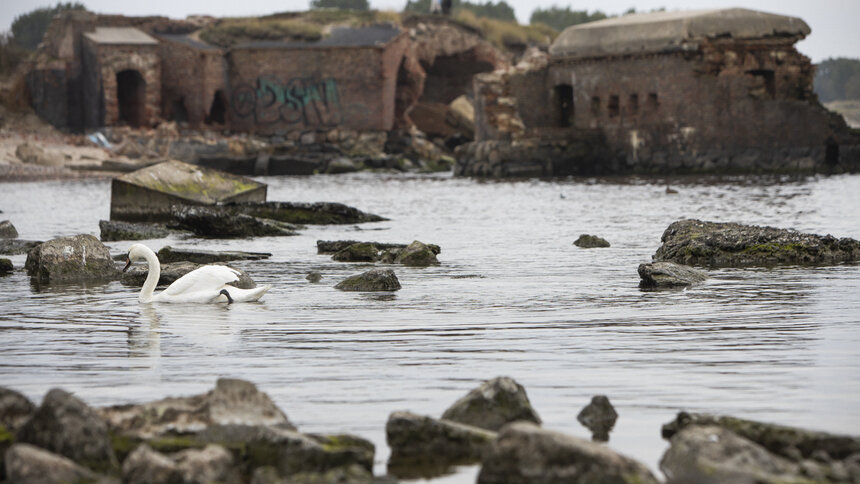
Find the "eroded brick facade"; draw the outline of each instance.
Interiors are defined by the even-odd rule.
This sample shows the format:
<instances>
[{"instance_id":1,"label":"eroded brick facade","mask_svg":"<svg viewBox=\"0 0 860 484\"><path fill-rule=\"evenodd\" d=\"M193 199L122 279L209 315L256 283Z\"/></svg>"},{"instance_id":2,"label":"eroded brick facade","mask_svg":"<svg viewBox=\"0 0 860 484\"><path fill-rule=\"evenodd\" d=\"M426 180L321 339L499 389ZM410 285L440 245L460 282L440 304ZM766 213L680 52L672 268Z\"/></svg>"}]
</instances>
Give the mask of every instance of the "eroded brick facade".
<instances>
[{"instance_id":1,"label":"eroded brick facade","mask_svg":"<svg viewBox=\"0 0 860 484\"><path fill-rule=\"evenodd\" d=\"M161 92L161 63L158 45L104 45L86 38L84 47L95 62L94 67L99 77L90 81L99 83L93 90L100 93L104 109L103 125L127 124L140 127L150 127L156 124L160 118Z\"/></svg>"}]
</instances>

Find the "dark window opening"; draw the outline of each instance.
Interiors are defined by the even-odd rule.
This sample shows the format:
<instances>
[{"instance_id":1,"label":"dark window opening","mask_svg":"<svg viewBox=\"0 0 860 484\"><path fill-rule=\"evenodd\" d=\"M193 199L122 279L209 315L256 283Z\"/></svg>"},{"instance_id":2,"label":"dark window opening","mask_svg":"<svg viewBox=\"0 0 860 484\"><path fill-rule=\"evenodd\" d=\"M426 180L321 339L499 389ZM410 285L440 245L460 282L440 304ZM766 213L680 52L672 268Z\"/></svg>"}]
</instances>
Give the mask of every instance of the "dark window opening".
<instances>
[{"instance_id":1,"label":"dark window opening","mask_svg":"<svg viewBox=\"0 0 860 484\"><path fill-rule=\"evenodd\" d=\"M839 145L833 137L828 137L825 143L825 163L829 165L834 165L838 164L839 160Z\"/></svg>"},{"instance_id":2,"label":"dark window opening","mask_svg":"<svg viewBox=\"0 0 860 484\"><path fill-rule=\"evenodd\" d=\"M225 124L226 120L226 103L224 100L224 94L222 90L217 90L214 95L212 103L210 107L209 112L205 119L205 124Z\"/></svg>"},{"instance_id":3,"label":"dark window opening","mask_svg":"<svg viewBox=\"0 0 860 484\"><path fill-rule=\"evenodd\" d=\"M171 113L170 120L178 123L182 122L183 123L188 121L188 112L184 101L184 97L180 97L180 98L173 101L171 108Z\"/></svg>"},{"instance_id":4,"label":"dark window opening","mask_svg":"<svg viewBox=\"0 0 860 484\"><path fill-rule=\"evenodd\" d=\"M746 73L753 76L753 82L749 90L751 96L758 99L773 99L775 96L775 82L774 71L761 69L747 71Z\"/></svg>"},{"instance_id":5,"label":"dark window opening","mask_svg":"<svg viewBox=\"0 0 860 484\"><path fill-rule=\"evenodd\" d=\"M620 111L619 96L617 95L610 95L607 107L609 117L617 117Z\"/></svg>"},{"instance_id":6,"label":"dark window opening","mask_svg":"<svg viewBox=\"0 0 860 484\"><path fill-rule=\"evenodd\" d=\"M629 99L628 106L629 112L632 116L638 114L639 108L639 101L638 94L630 94Z\"/></svg>"},{"instance_id":7,"label":"dark window opening","mask_svg":"<svg viewBox=\"0 0 860 484\"><path fill-rule=\"evenodd\" d=\"M600 116L601 112L601 100L599 96L594 96L591 100L591 111L592 115L596 117Z\"/></svg>"},{"instance_id":8,"label":"dark window opening","mask_svg":"<svg viewBox=\"0 0 860 484\"><path fill-rule=\"evenodd\" d=\"M116 78L119 121L124 122L133 127L139 127L144 124L145 114L145 110L144 106L145 100L146 84L141 74L135 70L125 70L117 73Z\"/></svg>"},{"instance_id":9,"label":"dark window opening","mask_svg":"<svg viewBox=\"0 0 860 484\"><path fill-rule=\"evenodd\" d=\"M659 102L657 93L649 93L648 96L647 106L649 111L654 112L659 108Z\"/></svg>"},{"instance_id":10,"label":"dark window opening","mask_svg":"<svg viewBox=\"0 0 860 484\"><path fill-rule=\"evenodd\" d=\"M555 92L558 102L560 119L559 120L559 127L568 127L572 125L573 121L574 110L573 87L570 85L564 84L555 87Z\"/></svg>"}]
</instances>

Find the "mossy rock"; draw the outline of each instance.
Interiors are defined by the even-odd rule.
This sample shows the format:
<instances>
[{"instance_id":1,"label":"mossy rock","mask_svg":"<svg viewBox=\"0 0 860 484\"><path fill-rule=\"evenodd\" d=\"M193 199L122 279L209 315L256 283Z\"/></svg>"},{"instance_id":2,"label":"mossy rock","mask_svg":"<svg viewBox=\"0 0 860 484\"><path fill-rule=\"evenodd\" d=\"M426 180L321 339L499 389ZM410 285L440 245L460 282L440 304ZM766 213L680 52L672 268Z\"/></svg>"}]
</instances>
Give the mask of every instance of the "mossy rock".
<instances>
[{"instance_id":1,"label":"mossy rock","mask_svg":"<svg viewBox=\"0 0 860 484\"><path fill-rule=\"evenodd\" d=\"M436 254L429 246L419 241L414 241L399 252L394 259L394 263L415 267L423 267L439 264Z\"/></svg>"},{"instance_id":2,"label":"mossy rock","mask_svg":"<svg viewBox=\"0 0 860 484\"><path fill-rule=\"evenodd\" d=\"M0 258L0 275L6 275L12 273L14 269L14 267L10 259L4 258Z\"/></svg>"},{"instance_id":3,"label":"mossy rock","mask_svg":"<svg viewBox=\"0 0 860 484\"><path fill-rule=\"evenodd\" d=\"M335 253L332 257L333 260L341 262L376 262L379 258L379 249L371 243L355 243Z\"/></svg>"},{"instance_id":4,"label":"mossy rock","mask_svg":"<svg viewBox=\"0 0 860 484\"><path fill-rule=\"evenodd\" d=\"M601 248L610 247L610 243L605 239L595 235L582 234L578 238L573 244L581 248Z\"/></svg>"},{"instance_id":5,"label":"mossy rock","mask_svg":"<svg viewBox=\"0 0 860 484\"><path fill-rule=\"evenodd\" d=\"M335 288L344 291L370 292L387 291L398 291L401 287L400 283L395 273L389 269L373 269L363 273L349 277L336 285Z\"/></svg>"}]
</instances>

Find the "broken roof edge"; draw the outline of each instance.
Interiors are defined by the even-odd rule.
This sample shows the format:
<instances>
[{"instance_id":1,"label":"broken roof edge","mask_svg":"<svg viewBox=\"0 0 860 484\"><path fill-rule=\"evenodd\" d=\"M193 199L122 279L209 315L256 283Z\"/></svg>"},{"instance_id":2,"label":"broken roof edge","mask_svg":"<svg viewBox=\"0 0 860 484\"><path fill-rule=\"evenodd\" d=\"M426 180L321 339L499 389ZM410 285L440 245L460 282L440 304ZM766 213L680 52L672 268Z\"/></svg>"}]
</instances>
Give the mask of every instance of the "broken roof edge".
<instances>
[{"instance_id":1,"label":"broken roof edge","mask_svg":"<svg viewBox=\"0 0 860 484\"><path fill-rule=\"evenodd\" d=\"M85 32L83 35L95 43L103 45L158 45L158 40L139 29L134 27L95 27L95 30L91 32Z\"/></svg>"},{"instance_id":2,"label":"broken roof edge","mask_svg":"<svg viewBox=\"0 0 860 484\"><path fill-rule=\"evenodd\" d=\"M810 33L811 29L802 19L740 8L646 13L608 19L569 27L560 34L548 51L553 58L577 58L672 52L686 49L707 38L761 39L766 38L791 37L800 40Z\"/></svg>"},{"instance_id":3,"label":"broken roof edge","mask_svg":"<svg viewBox=\"0 0 860 484\"><path fill-rule=\"evenodd\" d=\"M116 181L148 190L155 191L181 199L204 204L212 204L228 202L241 195L261 189L266 190L267 184L245 177L228 173L218 170L175 160L171 160L142 168L114 179Z\"/></svg>"},{"instance_id":4,"label":"broken roof edge","mask_svg":"<svg viewBox=\"0 0 860 484\"><path fill-rule=\"evenodd\" d=\"M335 29L332 36L315 42L256 41L243 43L230 47L231 50L274 49L365 49L369 48L384 49L407 35L408 31L397 26L381 25L374 25L369 27L351 28L351 27ZM385 35L369 38L362 38L352 42L349 33L338 36L338 29L342 32L349 31L356 33L361 33L373 31L380 32L385 31Z\"/></svg>"}]
</instances>

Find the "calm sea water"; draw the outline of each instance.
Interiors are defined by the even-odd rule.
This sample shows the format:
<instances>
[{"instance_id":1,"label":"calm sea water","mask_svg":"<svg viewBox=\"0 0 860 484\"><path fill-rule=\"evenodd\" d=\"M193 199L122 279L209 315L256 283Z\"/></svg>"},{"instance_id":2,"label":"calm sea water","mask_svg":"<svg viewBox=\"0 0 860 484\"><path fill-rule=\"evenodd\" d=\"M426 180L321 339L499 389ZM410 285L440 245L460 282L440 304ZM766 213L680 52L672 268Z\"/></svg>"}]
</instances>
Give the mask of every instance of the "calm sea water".
<instances>
[{"instance_id":1,"label":"calm sea water","mask_svg":"<svg viewBox=\"0 0 860 484\"><path fill-rule=\"evenodd\" d=\"M620 415L608 445L655 468L665 447L659 428L680 410L717 413L855 435L860 432L860 265L712 270L710 282L682 291L645 292L638 290L637 264L649 261L666 226L683 217L760 224L860 238L860 175L797 179L480 181L437 176L359 175L267 178L270 200L342 202L392 219L386 222L356 226L312 226L296 237L233 240L165 239L146 242L155 250L164 245L222 250L233 249L273 252L270 260L235 263L259 282L275 285L260 304L221 305L139 305L136 290L119 284L36 288L21 270L0 281L0 384L21 391L37 402L52 387L65 387L93 405L146 401L166 396L202 393L212 388L218 376L245 378L270 394L302 432L354 432L377 444L377 473L383 473L388 454L383 427L391 411L408 410L438 417L449 405L485 379L507 374L522 383L546 427L582 437L591 435L576 422L576 415L595 393L608 395ZM12 220L24 239L43 239L80 233L98 234L98 221L109 217L109 181L72 181L0 185L0 218ZM366 270L366 265L339 263L315 252L317 239L352 239L407 243L415 239L441 245L440 266L422 269L393 266L404 288L392 294L338 292L332 286L347 276ZM600 234L611 242L612 248L583 250L571 245L580 233ZM437 482L472 482L478 468L467 466ZM323 272L323 282L311 285L304 278L311 269ZM124 252L131 242L108 243L114 253ZM20 268L26 257L14 256L13 263ZM666 194L667 183L680 193Z\"/></svg>"}]
</instances>

